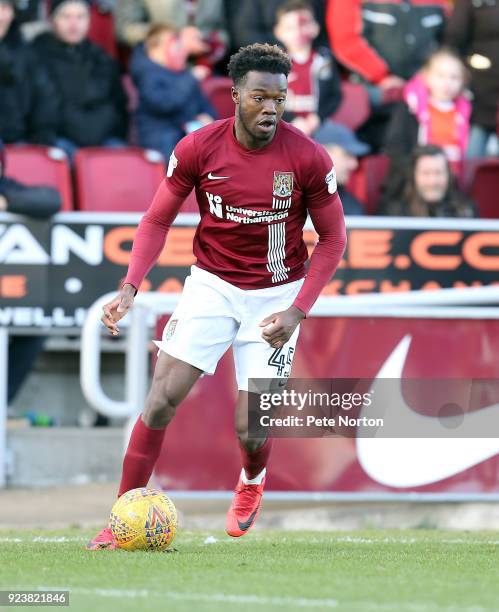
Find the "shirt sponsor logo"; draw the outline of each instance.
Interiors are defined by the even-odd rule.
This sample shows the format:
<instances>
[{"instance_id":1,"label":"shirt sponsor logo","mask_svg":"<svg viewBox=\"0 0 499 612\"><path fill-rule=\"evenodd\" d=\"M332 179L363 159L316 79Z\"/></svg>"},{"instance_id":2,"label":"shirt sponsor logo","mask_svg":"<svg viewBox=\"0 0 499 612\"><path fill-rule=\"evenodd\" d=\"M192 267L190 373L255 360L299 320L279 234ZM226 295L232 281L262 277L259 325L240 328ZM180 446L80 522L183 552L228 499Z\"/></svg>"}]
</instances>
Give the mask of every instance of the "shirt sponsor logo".
<instances>
[{"instance_id":1,"label":"shirt sponsor logo","mask_svg":"<svg viewBox=\"0 0 499 612\"><path fill-rule=\"evenodd\" d=\"M178 164L178 160L176 157L174 152L173 151L170 157L167 172L167 177L170 178L173 174L174 170L177 166Z\"/></svg>"},{"instance_id":2,"label":"shirt sponsor logo","mask_svg":"<svg viewBox=\"0 0 499 612\"><path fill-rule=\"evenodd\" d=\"M334 167L333 167L330 172L326 175L325 180L326 183L328 188L328 192L333 195L337 190L337 184L336 173Z\"/></svg>"},{"instance_id":3,"label":"shirt sponsor logo","mask_svg":"<svg viewBox=\"0 0 499 612\"><path fill-rule=\"evenodd\" d=\"M288 198L292 196L293 188L293 172L288 172L274 171L273 188L273 195L277 197Z\"/></svg>"},{"instance_id":4,"label":"shirt sponsor logo","mask_svg":"<svg viewBox=\"0 0 499 612\"><path fill-rule=\"evenodd\" d=\"M283 210L279 211L257 210L223 203L221 196L209 192L205 192L208 200L210 213L218 218L243 224L271 223L284 220L289 216L289 210Z\"/></svg>"}]
</instances>

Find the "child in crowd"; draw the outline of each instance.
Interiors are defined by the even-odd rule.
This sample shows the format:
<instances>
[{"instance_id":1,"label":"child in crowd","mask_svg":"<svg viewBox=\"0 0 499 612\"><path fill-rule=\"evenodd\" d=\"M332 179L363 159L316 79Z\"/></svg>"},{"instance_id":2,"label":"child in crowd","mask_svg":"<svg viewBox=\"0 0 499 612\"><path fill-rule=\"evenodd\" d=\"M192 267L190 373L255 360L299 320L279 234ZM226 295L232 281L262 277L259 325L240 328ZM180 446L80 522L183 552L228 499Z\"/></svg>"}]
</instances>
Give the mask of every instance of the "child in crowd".
<instances>
[{"instance_id":1,"label":"child in crowd","mask_svg":"<svg viewBox=\"0 0 499 612\"><path fill-rule=\"evenodd\" d=\"M400 103L391 121L386 137L386 149L388 153L409 155L416 145L433 144L442 147L451 163L460 162L464 157L468 142L470 122L471 104L463 92L466 80L466 68L457 54L449 49L441 48L430 56L422 71L406 84L404 91L404 101Z\"/></svg>"},{"instance_id":2,"label":"child in crowd","mask_svg":"<svg viewBox=\"0 0 499 612\"><path fill-rule=\"evenodd\" d=\"M459 174L468 144L470 126L471 104L464 94L466 79L466 69L460 57L451 49L441 48L430 56L421 72L408 82L404 89L404 101L399 103L390 122L385 139L385 150L391 159L389 184L398 184L394 177L402 177L404 168L415 146L429 144L442 147L455 173Z\"/></svg>"},{"instance_id":3,"label":"child in crowd","mask_svg":"<svg viewBox=\"0 0 499 612\"><path fill-rule=\"evenodd\" d=\"M292 61L292 70L288 78L288 92L284 119L290 121L307 135L313 134L324 120L331 116L337 108L341 100L340 78L333 58L327 47L315 51L312 47L313 41L319 35L320 27L316 20L311 5L301 0L290 0L279 8L276 14L275 36L284 46Z\"/></svg>"},{"instance_id":4,"label":"child in crowd","mask_svg":"<svg viewBox=\"0 0 499 612\"><path fill-rule=\"evenodd\" d=\"M166 24L159 24L151 27L143 45L139 45L134 52L131 63L131 75L140 96L136 116L138 141L140 146L158 150L168 159L175 145L187 132L212 122L216 113L202 92L195 76L186 67L187 51L177 30Z\"/></svg>"}]
</instances>

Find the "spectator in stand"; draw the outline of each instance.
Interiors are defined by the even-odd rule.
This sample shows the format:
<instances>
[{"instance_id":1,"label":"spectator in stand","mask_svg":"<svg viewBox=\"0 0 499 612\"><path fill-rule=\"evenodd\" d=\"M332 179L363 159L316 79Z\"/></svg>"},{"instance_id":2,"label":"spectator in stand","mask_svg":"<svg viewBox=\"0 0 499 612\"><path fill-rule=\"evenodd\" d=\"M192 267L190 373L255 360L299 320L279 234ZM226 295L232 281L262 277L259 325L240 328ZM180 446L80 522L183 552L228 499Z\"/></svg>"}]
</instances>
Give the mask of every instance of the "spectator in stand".
<instances>
[{"instance_id":1,"label":"spectator in stand","mask_svg":"<svg viewBox=\"0 0 499 612\"><path fill-rule=\"evenodd\" d=\"M166 24L159 24L151 27L144 44L140 44L135 50L131 62L131 75L139 94L139 101L136 117L139 146L159 150L167 160L175 145L187 132L212 122L216 113L202 92L196 79L186 67L187 52L177 30Z\"/></svg>"},{"instance_id":2,"label":"spectator in stand","mask_svg":"<svg viewBox=\"0 0 499 612\"><path fill-rule=\"evenodd\" d=\"M99 47L90 42L87 37L90 22L89 3L85 0L52 0L51 7L52 32L42 34L34 40L33 47L39 61L49 75L56 90L56 100L58 107L57 119L52 126L52 144L65 150L71 159L79 147L92 146L124 146L127 132L127 121L126 98L121 82L119 65Z\"/></svg>"},{"instance_id":3,"label":"spectator in stand","mask_svg":"<svg viewBox=\"0 0 499 612\"><path fill-rule=\"evenodd\" d=\"M227 19L231 40L232 49L236 50L240 47L258 42L274 44L278 42L275 35L274 28L276 24L276 15L279 8L288 2L285 0L225 0ZM313 12L319 25L319 32L315 42L315 47L327 47L329 43L325 26L325 0L310 0Z\"/></svg>"},{"instance_id":4,"label":"spectator in stand","mask_svg":"<svg viewBox=\"0 0 499 612\"><path fill-rule=\"evenodd\" d=\"M431 55L421 73L408 82L404 90L404 101L399 103L393 115L386 134L385 149L391 160L388 184L396 184L397 177L401 180L401 171L416 145L432 144L442 147L456 174L460 173L468 143L471 109L471 103L463 94L466 77L466 68L457 54L451 49L441 48Z\"/></svg>"},{"instance_id":5,"label":"spectator in stand","mask_svg":"<svg viewBox=\"0 0 499 612\"><path fill-rule=\"evenodd\" d=\"M403 86L422 66L431 52L439 46L443 36L445 15L449 5L448 0L392 0L377 3L370 0L327 0L326 22L333 51L337 60L354 73L368 90L374 114L360 132L377 150L381 145L385 129L393 108L392 102L398 100Z\"/></svg>"},{"instance_id":6,"label":"spectator in stand","mask_svg":"<svg viewBox=\"0 0 499 612\"><path fill-rule=\"evenodd\" d=\"M309 136L320 126L321 122L331 116L337 108L341 100L341 91L340 78L332 56L327 48L314 50L312 45L319 32L319 26L314 16L312 6L304 0L289 0L278 9L274 31L276 37L284 46L292 61L292 70L288 78L288 91L284 119L291 122Z\"/></svg>"},{"instance_id":7,"label":"spectator in stand","mask_svg":"<svg viewBox=\"0 0 499 612\"><path fill-rule=\"evenodd\" d=\"M467 154L469 158L484 157L487 153L487 146L491 137L495 135L499 100L499 0L455 0L453 12L448 24L446 35L446 43L457 49L471 71L471 87L474 93L471 131Z\"/></svg>"},{"instance_id":8,"label":"spectator in stand","mask_svg":"<svg viewBox=\"0 0 499 612\"><path fill-rule=\"evenodd\" d=\"M370 152L370 146L358 140L353 132L346 126L330 121L325 121L314 136L314 139L325 147L334 163L338 191L345 215L363 215L365 211L361 202L352 194L346 188L352 174L357 169L359 164L358 157L366 155Z\"/></svg>"},{"instance_id":9,"label":"spectator in stand","mask_svg":"<svg viewBox=\"0 0 499 612\"><path fill-rule=\"evenodd\" d=\"M444 150L434 144L416 147L404 174L404 184L398 198L389 198L383 197L380 203L379 214L385 215L425 217L459 217L468 218L477 216L477 210L475 204L459 191Z\"/></svg>"},{"instance_id":10,"label":"spectator in stand","mask_svg":"<svg viewBox=\"0 0 499 612\"><path fill-rule=\"evenodd\" d=\"M206 76L211 72L211 68L223 57L229 43L229 38L226 24L223 0L116 0L115 21L118 40L123 44L132 47L144 41L151 24L167 23L180 32L189 56L194 59L195 64L209 69L194 71L198 78Z\"/></svg>"},{"instance_id":11,"label":"spectator in stand","mask_svg":"<svg viewBox=\"0 0 499 612\"><path fill-rule=\"evenodd\" d=\"M54 101L54 89L46 73L41 67L35 66L33 54L23 41L15 15L13 0L0 0L0 136L6 143L25 142L48 143L50 138L50 127L56 116L57 111Z\"/></svg>"}]
</instances>

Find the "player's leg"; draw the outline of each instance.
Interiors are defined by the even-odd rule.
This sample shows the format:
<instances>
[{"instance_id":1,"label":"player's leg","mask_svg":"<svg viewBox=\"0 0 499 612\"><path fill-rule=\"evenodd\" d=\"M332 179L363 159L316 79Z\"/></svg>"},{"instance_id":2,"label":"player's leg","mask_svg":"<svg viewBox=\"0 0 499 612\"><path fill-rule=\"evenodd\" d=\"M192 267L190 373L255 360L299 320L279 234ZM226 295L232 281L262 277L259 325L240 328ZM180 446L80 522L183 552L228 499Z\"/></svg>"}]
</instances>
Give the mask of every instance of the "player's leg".
<instances>
[{"instance_id":1,"label":"player's leg","mask_svg":"<svg viewBox=\"0 0 499 612\"><path fill-rule=\"evenodd\" d=\"M266 437L266 431L258 432L248 431L248 381L252 378L269 379L271 388L276 384L276 391L282 390L282 381L289 377L299 331L298 327L286 344L279 349L273 349L261 336L260 321L270 314L288 308L301 286L301 281L285 286L254 293L251 297L251 316L242 322L233 346L237 381L239 390L235 416L235 427L240 447L243 466L232 503L227 514L226 532L233 537L243 536L252 526L258 517L265 483L266 471L272 448L272 439Z\"/></svg>"},{"instance_id":2,"label":"player's leg","mask_svg":"<svg viewBox=\"0 0 499 612\"><path fill-rule=\"evenodd\" d=\"M268 462L272 446L272 439L263 437L252 438L248 434L248 392L244 390L239 390L235 414L235 427L241 452L242 468L232 503L227 514L226 527L227 533L235 538L245 534L255 522L259 513L265 482L266 467Z\"/></svg>"},{"instance_id":3,"label":"player's leg","mask_svg":"<svg viewBox=\"0 0 499 612\"><path fill-rule=\"evenodd\" d=\"M228 298L228 285L210 273L192 267L191 274L186 280L180 301L163 332L162 340L155 343L161 348L151 388L143 414L136 420L123 463L123 473L119 490L119 496L128 490L146 485L149 479L161 449L166 427L173 417L177 407L202 373L213 374L219 360L233 341L239 327L232 308L232 300ZM112 548L114 541L110 529L105 529L90 544L89 548Z\"/></svg>"},{"instance_id":4,"label":"player's leg","mask_svg":"<svg viewBox=\"0 0 499 612\"><path fill-rule=\"evenodd\" d=\"M129 490L146 486L150 478L161 449L167 426L171 422L179 405L187 395L194 384L202 373L202 370L161 351L158 358L152 382L143 413L139 415L133 428L123 462L122 475L118 493L118 497ZM87 544L87 549L92 550L116 548L115 540L109 525Z\"/></svg>"},{"instance_id":5,"label":"player's leg","mask_svg":"<svg viewBox=\"0 0 499 612\"><path fill-rule=\"evenodd\" d=\"M178 407L202 373L202 370L161 351L158 358L150 391L148 395L143 413L139 415L132 431L127 450L124 458L122 476L118 493L118 497L129 490L147 485L160 452L167 426L173 418Z\"/></svg>"}]
</instances>

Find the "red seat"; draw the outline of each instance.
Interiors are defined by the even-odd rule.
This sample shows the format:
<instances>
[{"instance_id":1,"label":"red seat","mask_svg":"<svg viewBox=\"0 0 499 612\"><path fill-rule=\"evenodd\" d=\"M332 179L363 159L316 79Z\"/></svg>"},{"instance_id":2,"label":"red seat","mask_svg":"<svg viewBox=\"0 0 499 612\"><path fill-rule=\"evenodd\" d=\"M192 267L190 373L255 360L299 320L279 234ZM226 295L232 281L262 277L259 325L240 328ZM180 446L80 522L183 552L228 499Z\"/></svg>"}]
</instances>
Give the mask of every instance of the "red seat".
<instances>
[{"instance_id":1,"label":"red seat","mask_svg":"<svg viewBox=\"0 0 499 612\"><path fill-rule=\"evenodd\" d=\"M355 131L358 128L367 120L371 112L368 94L366 88L359 84L352 83L348 81L343 81L341 85L342 99L339 107L331 117L333 121L344 125Z\"/></svg>"},{"instance_id":2,"label":"red seat","mask_svg":"<svg viewBox=\"0 0 499 612\"><path fill-rule=\"evenodd\" d=\"M470 185L470 195L478 207L480 217L485 218L499 218L499 206L497 194L499 187L499 159L482 159L474 161L470 165L471 178Z\"/></svg>"},{"instance_id":3,"label":"red seat","mask_svg":"<svg viewBox=\"0 0 499 612\"><path fill-rule=\"evenodd\" d=\"M115 34L115 29L113 16L111 12L102 13L98 8L98 7L92 4L90 11L90 26L88 34L89 40L102 48L111 56L117 60L118 55Z\"/></svg>"},{"instance_id":4,"label":"red seat","mask_svg":"<svg viewBox=\"0 0 499 612\"><path fill-rule=\"evenodd\" d=\"M381 193L381 189L383 181L389 169L389 157L383 154L365 156L360 160L358 168L352 176L349 182L348 189L364 204L367 214L375 214L377 209Z\"/></svg>"},{"instance_id":5,"label":"red seat","mask_svg":"<svg viewBox=\"0 0 499 612\"><path fill-rule=\"evenodd\" d=\"M48 186L57 189L61 195L63 211L70 211L74 209L70 167L66 154L61 149L35 145L6 145L6 176L30 186Z\"/></svg>"},{"instance_id":6,"label":"red seat","mask_svg":"<svg viewBox=\"0 0 499 612\"><path fill-rule=\"evenodd\" d=\"M231 88L233 84L231 78L221 77L211 77L201 82L201 87L204 93L208 98L218 115L220 119L230 117L234 115L235 106L231 96Z\"/></svg>"},{"instance_id":7,"label":"red seat","mask_svg":"<svg viewBox=\"0 0 499 612\"><path fill-rule=\"evenodd\" d=\"M157 152L134 147L120 149L98 148L87 148L81 149L76 153L75 160L76 184L78 209L86 211L113 211L142 212L148 208L159 185L165 174L165 165L163 157Z\"/></svg>"}]
</instances>

